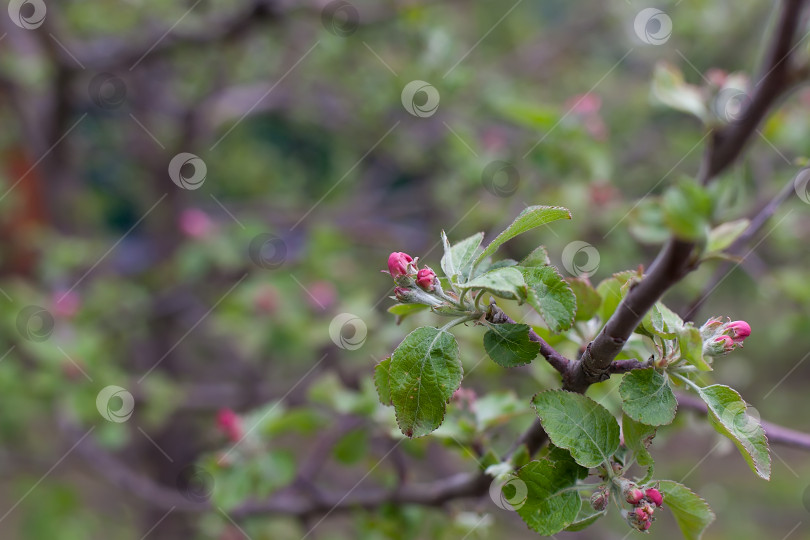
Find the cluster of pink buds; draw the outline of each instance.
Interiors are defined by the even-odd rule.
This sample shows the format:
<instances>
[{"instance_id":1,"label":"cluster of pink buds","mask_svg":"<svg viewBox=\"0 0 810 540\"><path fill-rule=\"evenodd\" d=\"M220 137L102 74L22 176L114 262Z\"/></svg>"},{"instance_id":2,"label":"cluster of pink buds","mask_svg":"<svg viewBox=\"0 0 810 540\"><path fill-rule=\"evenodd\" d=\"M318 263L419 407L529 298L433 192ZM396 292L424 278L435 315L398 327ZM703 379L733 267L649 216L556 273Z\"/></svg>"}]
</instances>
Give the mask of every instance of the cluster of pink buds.
<instances>
[{"instance_id":1,"label":"cluster of pink buds","mask_svg":"<svg viewBox=\"0 0 810 540\"><path fill-rule=\"evenodd\" d=\"M217 415L217 427L230 441L236 443L242 439L243 433L242 423L240 418L232 409L221 409Z\"/></svg>"},{"instance_id":2,"label":"cluster of pink buds","mask_svg":"<svg viewBox=\"0 0 810 540\"><path fill-rule=\"evenodd\" d=\"M627 502L631 504L633 508L627 515L627 522L634 528L640 531L646 531L651 527L654 511L656 507L661 507L663 503L663 496L659 490L655 488L648 488L643 491L637 487L633 486L625 491L625 498Z\"/></svg>"},{"instance_id":3,"label":"cluster of pink buds","mask_svg":"<svg viewBox=\"0 0 810 540\"><path fill-rule=\"evenodd\" d=\"M441 304L443 294L437 277L434 271L428 267L418 268L418 260L403 252L392 252L388 259L388 272L394 280L397 286L394 291L396 299L403 303L420 303L435 306Z\"/></svg>"},{"instance_id":4,"label":"cluster of pink buds","mask_svg":"<svg viewBox=\"0 0 810 540\"><path fill-rule=\"evenodd\" d=\"M704 341L703 350L704 355L713 356L725 355L738 347L742 347L744 341L751 333L750 325L744 321L731 321L727 319L725 323L721 317L710 318L699 330Z\"/></svg>"}]
</instances>

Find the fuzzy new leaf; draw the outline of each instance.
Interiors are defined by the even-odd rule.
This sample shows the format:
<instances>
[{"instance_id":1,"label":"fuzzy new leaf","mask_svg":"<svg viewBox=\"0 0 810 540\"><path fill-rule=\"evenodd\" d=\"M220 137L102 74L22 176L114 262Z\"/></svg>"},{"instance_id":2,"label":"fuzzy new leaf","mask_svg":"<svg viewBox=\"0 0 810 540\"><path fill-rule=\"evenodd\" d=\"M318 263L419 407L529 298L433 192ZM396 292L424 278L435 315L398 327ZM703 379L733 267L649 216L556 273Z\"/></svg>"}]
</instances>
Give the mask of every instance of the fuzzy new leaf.
<instances>
[{"instance_id":1,"label":"fuzzy new leaf","mask_svg":"<svg viewBox=\"0 0 810 540\"><path fill-rule=\"evenodd\" d=\"M538 206L531 206L522 211L514 221L486 247L482 253L475 260L474 265L476 265L488 256L495 252L499 246L511 239L532 229L551 222L562 219L571 219L571 215L568 209L560 207Z\"/></svg>"}]
</instances>

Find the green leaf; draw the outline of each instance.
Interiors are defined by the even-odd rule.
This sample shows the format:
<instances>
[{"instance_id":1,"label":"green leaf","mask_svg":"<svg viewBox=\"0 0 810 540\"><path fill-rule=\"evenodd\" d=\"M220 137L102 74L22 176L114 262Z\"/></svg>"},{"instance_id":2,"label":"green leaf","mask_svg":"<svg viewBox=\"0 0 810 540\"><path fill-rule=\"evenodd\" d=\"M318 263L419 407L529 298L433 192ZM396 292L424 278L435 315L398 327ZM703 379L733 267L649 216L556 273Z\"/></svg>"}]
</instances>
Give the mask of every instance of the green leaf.
<instances>
[{"instance_id":1,"label":"green leaf","mask_svg":"<svg viewBox=\"0 0 810 540\"><path fill-rule=\"evenodd\" d=\"M443 270L448 279L453 283L466 281L469 278L472 271L472 262L479 250L479 248L484 236L483 232L475 234L456 244L451 247L443 230L441 235L445 251L440 263Z\"/></svg>"},{"instance_id":2,"label":"green leaf","mask_svg":"<svg viewBox=\"0 0 810 540\"><path fill-rule=\"evenodd\" d=\"M629 283L638 277L637 273L633 271L625 271L613 275L612 277L604 279L597 287L597 291L602 299L602 301L597 313L603 324L611 317L626 294L629 288Z\"/></svg>"},{"instance_id":3,"label":"green leaf","mask_svg":"<svg viewBox=\"0 0 810 540\"><path fill-rule=\"evenodd\" d=\"M674 339L685 324L679 316L661 302L657 302L644 318L643 326L651 333L667 339Z\"/></svg>"},{"instance_id":4,"label":"green leaf","mask_svg":"<svg viewBox=\"0 0 810 540\"><path fill-rule=\"evenodd\" d=\"M571 288L554 267L550 266L528 268L522 267L516 267L522 274L528 289L528 302L542 317L552 331L556 333L569 329L573 323L576 314L577 300Z\"/></svg>"},{"instance_id":5,"label":"green leaf","mask_svg":"<svg viewBox=\"0 0 810 540\"><path fill-rule=\"evenodd\" d=\"M588 501L584 501L582 505L579 513L573 523L564 529L570 532L577 532L585 529L607 514L607 510L599 511L594 510Z\"/></svg>"},{"instance_id":6,"label":"green leaf","mask_svg":"<svg viewBox=\"0 0 810 540\"><path fill-rule=\"evenodd\" d=\"M571 215L568 209L560 207L538 206L531 206L522 211L514 221L500 234L491 242L477 258L473 264L476 265L485 258L495 252L500 245L513 238L530 230L545 224L561 219L571 219Z\"/></svg>"},{"instance_id":7,"label":"green leaf","mask_svg":"<svg viewBox=\"0 0 810 540\"><path fill-rule=\"evenodd\" d=\"M748 227L750 222L747 218L724 223L711 230L709 234L706 250L709 253L722 251L729 247Z\"/></svg>"},{"instance_id":8,"label":"green leaf","mask_svg":"<svg viewBox=\"0 0 810 540\"><path fill-rule=\"evenodd\" d=\"M713 385L699 389L699 395L708 406L710 422L717 431L732 440L738 448L753 471L763 479L770 479L771 469L771 462L768 443L764 430L758 420L747 414L747 405L737 392L728 386L720 385Z\"/></svg>"},{"instance_id":9,"label":"green leaf","mask_svg":"<svg viewBox=\"0 0 810 540\"><path fill-rule=\"evenodd\" d=\"M635 460L640 466L652 466L654 462L652 457L648 450L650 444L656 433L657 428L638 422L625 414L622 419L622 432L625 444L629 450L633 453Z\"/></svg>"},{"instance_id":10,"label":"green leaf","mask_svg":"<svg viewBox=\"0 0 810 540\"><path fill-rule=\"evenodd\" d=\"M374 381L376 386L380 401L384 405L391 406L392 402L390 390L390 386L389 373L391 358L389 357L376 364L374 371Z\"/></svg>"},{"instance_id":11,"label":"green leaf","mask_svg":"<svg viewBox=\"0 0 810 540\"><path fill-rule=\"evenodd\" d=\"M653 96L663 104L680 111L692 114L704 122L708 116L708 110L701 89L685 82L682 72L677 68L664 61L656 63L651 90Z\"/></svg>"},{"instance_id":12,"label":"green leaf","mask_svg":"<svg viewBox=\"0 0 810 540\"><path fill-rule=\"evenodd\" d=\"M513 267L497 268L471 280L466 283L457 285L459 289L474 289L483 290L502 298L519 300L523 300L526 296L526 284L523 276L520 271Z\"/></svg>"},{"instance_id":13,"label":"green leaf","mask_svg":"<svg viewBox=\"0 0 810 540\"><path fill-rule=\"evenodd\" d=\"M675 416L677 407L677 401L665 377L653 368L632 370L624 376L619 388L622 399L622 408L626 415L639 422L653 426L665 425L671 423Z\"/></svg>"},{"instance_id":14,"label":"green leaf","mask_svg":"<svg viewBox=\"0 0 810 540\"><path fill-rule=\"evenodd\" d=\"M711 371L712 367L706 360L703 355L703 341L701 336L699 330L690 323L683 327L679 333L678 340L681 356L690 364L702 371Z\"/></svg>"},{"instance_id":15,"label":"green leaf","mask_svg":"<svg viewBox=\"0 0 810 540\"><path fill-rule=\"evenodd\" d=\"M535 249L520 262L519 265L525 267L545 266L551 264L546 248L543 246L539 246Z\"/></svg>"},{"instance_id":16,"label":"green leaf","mask_svg":"<svg viewBox=\"0 0 810 540\"><path fill-rule=\"evenodd\" d=\"M576 473L578 479L581 480L588 478L589 474L588 468L582 466L577 463L569 451L551 444L548 447L548 451L544 458L548 459L560 467L569 468Z\"/></svg>"},{"instance_id":17,"label":"green leaf","mask_svg":"<svg viewBox=\"0 0 810 540\"><path fill-rule=\"evenodd\" d=\"M531 362L539 354L540 344L529 339L529 326L524 324L498 324L491 326L484 336L484 348L492 360L503 367L515 367L525 365Z\"/></svg>"},{"instance_id":18,"label":"green leaf","mask_svg":"<svg viewBox=\"0 0 810 540\"><path fill-rule=\"evenodd\" d=\"M679 239L690 241L696 241L706 236L713 205L711 197L702 186L693 180L689 179L680 182L666 191L662 200L662 207L664 211L664 220L667 225Z\"/></svg>"},{"instance_id":19,"label":"green leaf","mask_svg":"<svg viewBox=\"0 0 810 540\"><path fill-rule=\"evenodd\" d=\"M569 450L575 461L584 467L592 468L608 461L619 447L619 426L616 420L608 410L586 396L562 390L549 390L535 395L532 401L543 426L551 441L557 446Z\"/></svg>"},{"instance_id":20,"label":"green leaf","mask_svg":"<svg viewBox=\"0 0 810 540\"><path fill-rule=\"evenodd\" d=\"M526 500L521 506L515 505L516 511L531 529L544 536L554 535L569 525L576 519L582 503L579 494L574 490L567 490L577 482L577 474L575 470L545 459L530 462L517 471L515 480L524 483L526 490Z\"/></svg>"},{"instance_id":21,"label":"green leaf","mask_svg":"<svg viewBox=\"0 0 810 540\"><path fill-rule=\"evenodd\" d=\"M396 323L399 324L407 316L424 310L429 308L430 306L423 304L397 304L388 308L388 312L396 316Z\"/></svg>"},{"instance_id":22,"label":"green leaf","mask_svg":"<svg viewBox=\"0 0 810 540\"><path fill-rule=\"evenodd\" d=\"M409 437L418 437L428 434L440 426L444 417L447 403L455 391L459 388L463 375L463 368L458 355L458 347L454 336L448 332L430 327L421 327L410 333L397 348L391 356L389 371L390 396L395 410L398 424L402 432Z\"/></svg>"},{"instance_id":23,"label":"green leaf","mask_svg":"<svg viewBox=\"0 0 810 540\"><path fill-rule=\"evenodd\" d=\"M576 320L581 321L585 321L589 320L595 316L602 302L601 297L586 278L572 277L567 277L566 281L572 290L576 298L577 303L576 314Z\"/></svg>"},{"instance_id":24,"label":"green leaf","mask_svg":"<svg viewBox=\"0 0 810 540\"><path fill-rule=\"evenodd\" d=\"M659 481L659 490L664 494L664 504L673 514L683 535L686 540L699 540L705 530L714 520L715 516L706 501L681 484L669 480Z\"/></svg>"}]
</instances>

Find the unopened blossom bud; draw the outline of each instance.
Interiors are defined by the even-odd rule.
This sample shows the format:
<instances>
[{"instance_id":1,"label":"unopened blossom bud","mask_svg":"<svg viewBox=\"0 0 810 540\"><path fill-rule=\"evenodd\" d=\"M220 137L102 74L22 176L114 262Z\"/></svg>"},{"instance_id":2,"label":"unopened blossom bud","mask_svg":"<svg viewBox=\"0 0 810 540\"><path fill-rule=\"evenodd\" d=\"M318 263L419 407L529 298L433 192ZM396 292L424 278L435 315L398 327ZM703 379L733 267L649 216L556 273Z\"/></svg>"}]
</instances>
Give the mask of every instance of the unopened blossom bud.
<instances>
[{"instance_id":1,"label":"unopened blossom bud","mask_svg":"<svg viewBox=\"0 0 810 540\"><path fill-rule=\"evenodd\" d=\"M732 338L735 343L742 343L751 333L750 325L744 321L734 321L725 325L725 332Z\"/></svg>"},{"instance_id":2,"label":"unopened blossom bud","mask_svg":"<svg viewBox=\"0 0 810 540\"><path fill-rule=\"evenodd\" d=\"M394 252L390 254L388 261L388 270L392 277L395 278L409 274L409 267L413 261L413 258L407 254L402 252Z\"/></svg>"},{"instance_id":3,"label":"unopened blossom bud","mask_svg":"<svg viewBox=\"0 0 810 540\"><path fill-rule=\"evenodd\" d=\"M625 498L628 503L635 505L639 503L643 499L644 495L640 489L636 488L629 488L625 493Z\"/></svg>"},{"instance_id":4,"label":"unopened blossom bud","mask_svg":"<svg viewBox=\"0 0 810 540\"><path fill-rule=\"evenodd\" d=\"M403 303L409 303L415 301L415 296L414 291L408 288L404 287L395 287L394 292L395 296L397 300Z\"/></svg>"},{"instance_id":5,"label":"unopened blossom bud","mask_svg":"<svg viewBox=\"0 0 810 540\"><path fill-rule=\"evenodd\" d=\"M237 414L230 409L221 409L217 415L217 425L219 429L230 441L235 443L241 440L243 431L242 429L241 420Z\"/></svg>"},{"instance_id":6,"label":"unopened blossom bud","mask_svg":"<svg viewBox=\"0 0 810 540\"><path fill-rule=\"evenodd\" d=\"M208 214L201 210L196 208L190 208L182 211L179 218L179 225L180 229L185 235L195 239L201 239L205 238L211 234L215 227L214 223L208 215Z\"/></svg>"},{"instance_id":7,"label":"unopened blossom bud","mask_svg":"<svg viewBox=\"0 0 810 540\"><path fill-rule=\"evenodd\" d=\"M69 291L58 291L52 295L52 313L57 316L61 317L70 318L76 315L79 310L81 303L80 295L77 292L68 290Z\"/></svg>"},{"instance_id":8,"label":"unopened blossom bud","mask_svg":"<svg viewBox=\"0 0 810 540\"><path fill-rule=\"evenodd\" d=\"M601 486L599 490L593 493L590 499L591 505L593 509L599 512L603 511L606 509L609 502L609 490L605 486Z\"/></svg>"},{"instance_id":9,"label":"unopened blossom bud","mask_svg":"<svg viewBox=\"0 0 810 540\"><path fill-rule=\"evenodd\" d=\"M650 500L656 507L661 507L663 503L663 496L659 490L654 488L649 488L645 490L646 498Z\"/></svg>"},{"instance_id":10,"label":"unopened blossom bud","mask_svg":"<svg viewBox=\"0 0 810 540\"><path fill-rule=\"evenodd\" d=\"M713 338L708 341L704 342L703 350L703 354L709 356L717 356L724 355L734 350L735 344L732 338L726 335L720 335Z\"/></svg>"},{"instance_id":11,"label":"unopened blossom bud","mask_svg":"<svg viewBox=\"0 0 810 540\"><path fill-rule=\"evenodd\" d=\"M723 321L722 317L714 317L709 319L699 330L702 338L705 341L709 339L722 332L721 328L723 327Z\"/></svg>"},{"instance_id":12,"label":"unopened blossom bud","mask_svg":"<svg viewBox=\"0 0 810 540\"><path fill-rule=\"evenodd\" d=\"M436 278L436 276L432 269L428 267L424 267L418 271L417 276L416 282L422 289L428 292L433 291L434 287L434 281Z\"/></svg>"},{"instance_id":13,"label":"unopened blossom bud","mask_svg":"<svg viewBox=\"0 0 810 540\"><path fill-rule=\"evenodd\" d=\"M651 527L652 522L651 521L647 521L646 522L645 521L639 530L646 531Z\"/></svg>"},{"instance_id":14,"label":"unopened blossom bud","mask_svg":"<svg viewBox=\"0 0 810 540\"><path fill-rule=\"evenodd\" d=\"M635 516L638 521L640 522L644 522L648 521L650 517L648 513L643 509L645 508L637 507L634 511Z\"/></svg>"}]
</instances>

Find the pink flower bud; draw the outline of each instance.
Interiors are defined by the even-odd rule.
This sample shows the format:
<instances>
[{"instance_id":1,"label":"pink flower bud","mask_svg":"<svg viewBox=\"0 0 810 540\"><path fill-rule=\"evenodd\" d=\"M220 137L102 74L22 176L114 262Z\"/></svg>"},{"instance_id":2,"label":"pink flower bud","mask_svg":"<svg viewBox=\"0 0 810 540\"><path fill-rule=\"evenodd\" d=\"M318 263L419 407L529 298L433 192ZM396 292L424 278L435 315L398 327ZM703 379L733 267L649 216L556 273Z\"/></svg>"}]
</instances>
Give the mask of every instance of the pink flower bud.
<instances>
[{"instance_id":1,"label":"pink flower bud","mask_svg":"<svg viewBox=\"0 0 810 540\"><path fill-rule=\"evenodd\" d=\"M597 114L601 107L602 101L599 95L591 92L587 93L571 96L565 103L564 107L572 113L572 114L585 116Z\"/></svg>"},{"instance_id":2,"label":"pink flower bud","mask_svg":"<svg viewBox=\"0 0 810 540\"><path fill-rule=\"evenodd\" d=\"M278 290L271 285L263 285L257 292L254 301L255 309L262 314L271 315L277 311L280 301Z\"/></svg>"},{"instance_id":3,"label":"pink flower bud","mask_svg":"<svg viewBox=\"0 0 810 540\"><path fill-rule=\"evenodd\" d=\"M590 499L591 505L593 509L600 512L605 510L607 508L609 501L609 493L610 493L606 487L602 486L599 490L595 491L592 495Z\"/></svg>"},{"instance_id":4,"label":"pink flower bud","mask_svg":"<svg viewBox=\"0 0 810 540\"><path fill-rule=\"evenodd\" d=\"M394 252L390 254L388 261L388 270L392 277L395 278L408 274L409 267L413 260L413 258L407 254L402 252Z\"/></svg>"},{"instance_id":5,"label":"pink flower bud","mask_svg":"<svg viewBox=\"0 0 810 540\"><path fill-rule=\"evenodd\" d=\"M710 68L705 75L707 80L713 85L720 87L724 85L728 77L728 73L722 69L714 68Z\"/></svg>"},{"instance_id":6,"label":"pink flower bud","mask_svg":"<svg viewBox=\"0 0 810 540\"><path fill-rule=\"evenodd\" d=\"M627 502L633 505L637 504L643 499L644 495L640 489L636 488L629 488L625 493L625 497Z\"/></svg>"},{"instance_id":7,"label":"pink flower bud","mask_svg":"<svg viewBox=\"0 0 810 540\"><path fill-rule=\"evenodd\" d=\"M637 508L636 508L634 512L636 519L640 522L644 522L648 521L650 516L647 513L643 508L639 507Z\"/></svg>"},{"instance_id":8,"label":"pink flower bud","mask_svg":"<svg viewBox=\"0 0 810 540\"><path fill-rule=\"evenodd\" d=\"M214 230L214 224L208 215L202 210L194 208L190 208L182 211L179 218L179 227L184 234L192 238L199 239L207 237Z\"/></svg>"},{"instance_id":9,"label":"pink flower bud","mask_svg":"<svg viewBox=\"0 0 810 540\"><path fill-rule=\"evenodd\" d=\"M76 315L80 307L81 301L79 294L73 291L58 291L52 295L52 311L54 315L61 317L70 318Z\"/></svg>"},{"instance_id":10,"label":"pink flower bud","mask_svg":"<svg viewBox=\"0 0 810 540\"><path fill-rule=\"evenodd\" d=\"M725 355L735 349L735 344L731 337L724 335L719 335L704 343L703 351L704 355L713 356Z\"/></svg>"},{"instance_id":11,"label":"pink flower bud","mask_svg":"<svg viewBox=\"0 0 810 540\"><path fill-rule=\"evenodd\" d=\"M645 492L646 497L653 503L658 507L661 507L663 503L663 496L660 491L654 488L648 488Z\"/></svg>"},{"instance_id":12,"label":"pink flower bud","mask_svg":"<svg viewBox=\"0 0 810 540\"><path fill-rule=\"evenodd\" d=\"M736 343L742 343L751 333L750 325L744 321L733 321L725 326L726 330L734 341Z\"/></svg>"},{"instance_id":13,"label":"pink flower bud","mask_svg":"<svg viewBox=\"0 0 810 540\"><path fill-rule=\"evenodd\" d=\"M418 271L417 276L417 284L424 290L428 292L433 291L434 287L434 281L436 277L435 273L428 267L424 267Z\"/></svg>"},{"instance_id":14,"label":"pink flower bud","mask_svg":"<svg viewBox=\"0 0 810 540\"><path fill-rule=\"evenodd\" d=\"M395 287L394 292L395 296L397 300L403 303L407 303L411 302L415 300L413 291L411 289L404 287Z\"/></svg>"},{"instance_id":15,"label":"pink flower bud","mask_svg":"<svg viewBox=\"0 0 810 540\"><path fill-rule=\"evenodd\" d=\"M722 332L722 328L724 324L722 317L714 317L707 320L707 321L700 329L701 336L705 341L717 334L718 332Z\"/></svg>"},{"instance_id":16,"label":"pink flower bud","mask_svg":"<svg viewBox=\"0 0 810 540\"><path fill-rule=\"evenodd\" d=\"M643 531L647 531L651 526L652 522L650 521L646 521L641 526L641 530Z\"/></svg>"},{"instance_id":17,"label":"pink flower bud","mask_svg":"<svg viewBox=\"0 0 810 540\"><path fill-rule=\"evenodd\" d=\"M332 307L337 299L337 292L333 284L327 281L317 281L307 287L307 301L312 309L320 311L327 310Z\"/></svg>"},{"instance_id":18,"label":"pink flower bud","mask_svg":"<svg viewBox=\"0 0 810 540\"><path fill-rule=\"evenodd\" d=\"M222 433L232 442L237 442L241 440L243 431L242 429L241 420L237 414L230 409L221 409L217 415L217 426Z\"/></svg>"}]
</instances>

